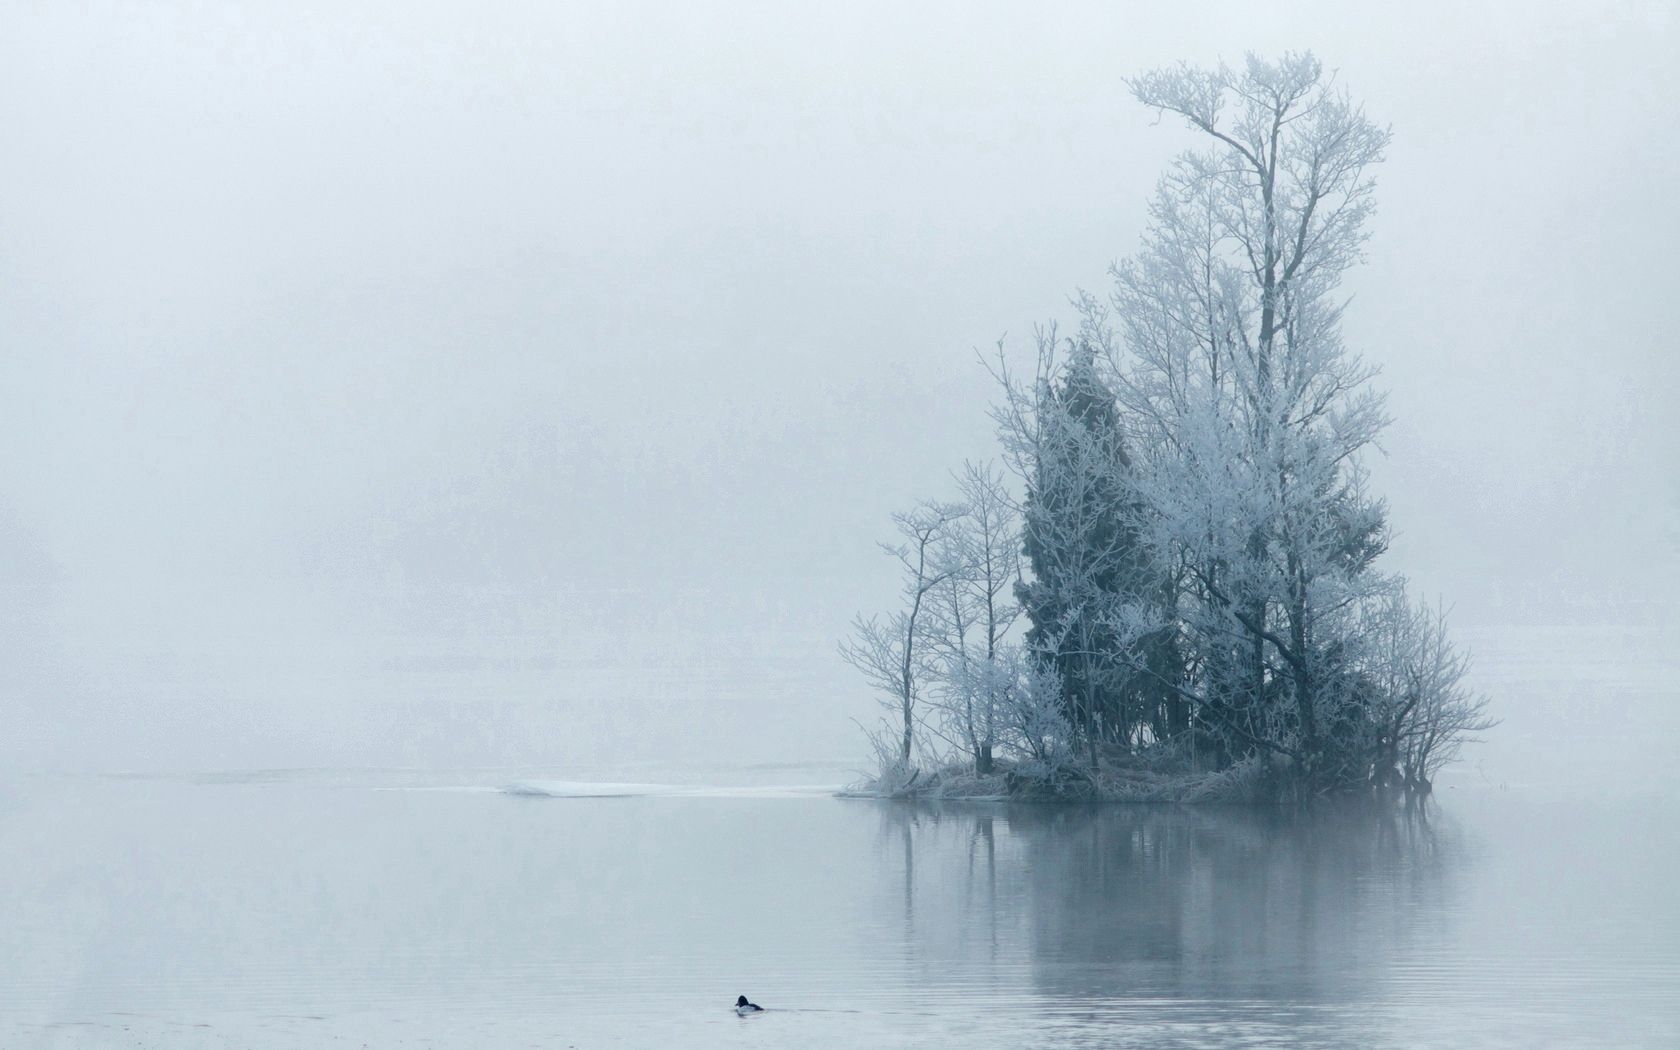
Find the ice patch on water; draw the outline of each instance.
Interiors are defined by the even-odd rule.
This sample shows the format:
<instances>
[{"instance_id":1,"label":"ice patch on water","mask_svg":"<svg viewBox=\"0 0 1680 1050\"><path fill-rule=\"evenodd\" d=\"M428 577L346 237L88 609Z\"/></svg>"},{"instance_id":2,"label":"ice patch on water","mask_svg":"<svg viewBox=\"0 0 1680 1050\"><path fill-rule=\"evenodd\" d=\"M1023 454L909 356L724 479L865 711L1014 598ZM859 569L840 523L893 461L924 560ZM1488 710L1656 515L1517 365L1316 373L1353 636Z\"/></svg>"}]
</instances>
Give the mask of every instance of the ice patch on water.
<instances>
[{"instance_id":1,"label":"ice patch on water","mask_svg":"<svg viewBox=\"0 0 1680 1050\"><path fill-rule=\"evenodd\" d=\"M522 780L506 785L502 790L506 794L561 798L604 798L641 797L670 794L679 789L669 785L634 783Z\"/></svg>"},{"instance_id":2,"label":"ice patch on water","mask_svg":"<svg viewBox=\"0 0 1680 1050\"><path fill-rule=\"evenodd\" d=\"M686 785L542 780L519 780L506 785L501 790L506 794L533 797L584 799L589 798L687 797L692 798L800 798L833 795L838 789L838 785L696 786Z\"/></svg>"}]
</instances>

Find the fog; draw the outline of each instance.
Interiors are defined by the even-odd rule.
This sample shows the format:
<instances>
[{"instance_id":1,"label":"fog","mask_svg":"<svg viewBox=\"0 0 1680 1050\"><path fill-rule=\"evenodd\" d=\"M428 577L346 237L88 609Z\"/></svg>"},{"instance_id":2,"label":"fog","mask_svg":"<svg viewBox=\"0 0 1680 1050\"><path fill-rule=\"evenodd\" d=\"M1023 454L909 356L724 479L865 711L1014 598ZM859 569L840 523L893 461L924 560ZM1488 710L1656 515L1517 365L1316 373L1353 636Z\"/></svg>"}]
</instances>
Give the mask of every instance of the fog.
<instances>
[{"instance_id":1,"label":"fog","mask_svg":"<svg viewBox=\"0 0 1680 1050\"><path fill-rule=\"evenodd\" d=\"M0 12L0 587L0 762L17 769L159 769L329 765L537 765L848 758L873 702L833 650L851 615L889 603L894 570L875 548L893 510L949 489L949 469L993 454L989 380L974 355L1000 340L1025 355L1032 331L1137 245L1152 184L1187 137L1130 100L1121 78L1158 65L1311 48L1393 133L1366 265L1353 276L1347 340L1380 367L1394 420L1373 470L1398 532L1390 563L1451 604L1501 713L1524 740L1526 692L1501 690L1536 652L1559 674L1555 709L1605 696L1598 669L1640 658L1656 682L1680 641L1680 362L1673 353L1680 232L1680 22L1670 4L1558 5L1415 4L1349 18L1344 5L1076 5L1052 14L1000 7L845 4L818 11L707 5L24 5ZM1655 713L1673 688L1631 692ZM1634 758L1667 753L1649 733Z\"/></svg>"}]
</instances>

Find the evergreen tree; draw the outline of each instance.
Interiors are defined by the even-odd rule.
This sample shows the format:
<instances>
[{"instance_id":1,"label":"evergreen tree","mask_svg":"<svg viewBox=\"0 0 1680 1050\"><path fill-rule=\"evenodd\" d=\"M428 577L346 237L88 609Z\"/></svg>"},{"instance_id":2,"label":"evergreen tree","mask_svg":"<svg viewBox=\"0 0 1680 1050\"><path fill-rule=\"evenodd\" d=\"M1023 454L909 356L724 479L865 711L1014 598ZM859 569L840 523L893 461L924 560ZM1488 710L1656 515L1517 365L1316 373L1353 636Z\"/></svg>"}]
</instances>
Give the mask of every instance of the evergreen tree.
<instances>
[{"instance_id":1,"label":"evergreen tree","mask_svg":"<svg viewBox=\"0 0 1680 1050\"><path fill-rule=\"evenodd\" d=\"M1155 686L1140 669L1148 660L1115 624L1121 613L1152 585L1127 496L1125 473L1130 466L1114 396L1099 374L1097 348L1089 338L1072 341L1067 363L1060 375L1041 383L1036 418L1038 436L1023 521L1023 548L1033 579L1020 585L1018 598L1030 621L1026 643L1053 666L1060 680L1069 723L1084 737L1093 755L1098 744L1130 744L1141 724L1156 719Z\"/></svg>"}]
</instances>

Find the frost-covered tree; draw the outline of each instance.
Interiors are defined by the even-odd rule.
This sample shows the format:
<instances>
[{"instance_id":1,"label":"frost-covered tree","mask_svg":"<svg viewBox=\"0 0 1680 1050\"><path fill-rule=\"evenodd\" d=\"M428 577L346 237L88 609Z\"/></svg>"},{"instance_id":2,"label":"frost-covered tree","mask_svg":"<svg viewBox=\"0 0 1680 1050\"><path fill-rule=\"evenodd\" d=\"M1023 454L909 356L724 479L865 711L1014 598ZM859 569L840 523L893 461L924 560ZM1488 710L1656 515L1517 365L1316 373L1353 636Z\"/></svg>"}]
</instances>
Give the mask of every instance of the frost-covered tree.
<instances>
[{"instance_id":1,"label":"frost-covered tree","mask_svg":"<svg viewBox=\"0 0 1680 1050\"><path fill-rule=\"evenodd\" d=\"M1018 516L996 467L969 462L957 479L962 513L951 519L939 538L936 560L947 573L936 589L929 620L932 646L942 662L937 690L943 735L971 758L979 775L991 774L998 740L1000 692L1004 689L1008 671L999 667L1000 649L1020 610L1012 595L1020 579L1020 530Z\"/></svg>"},{"instance_id":2,"label":"frost-covered tree","mask_svg":"<svg viewBox=\"0 0 1680 1050\"><path fill-rule=\"evenodd\" d=\"M1015 384L1000 360L998 374L1006 395L995 411L1010 462L1026 488L1022 514L1022 551L1031 576L1018 587L1018 598L1030 624L1025 643L1057 672L1069 721L1090 746L1128 740L1135 720L1125 693L1130 674L1121 657L1128 640L1115 633L1114 613L1136 587L1139 553L1137 538L1125 509L1125 473L1129 465L1114 396L1097 371L1098 348L1087 331L1064 342L1053 327L1040 330L1037 372L1030 388Z\"/></svg>"},{"instance_id":3,"label":"frost-covered tree","mask_svg":"<svg viewBox=\"0 0 1680 1050\"><path fill-rule=\"evenodd\" d=\"M1013 757L1020 772L1030 780L1053 784L1067 779L1080 765L1077 733L1065 715L1068 707L1062 696L1062 679L1055 667L1024 644L1010 644L1001 648L993 667L997 668L1001 740L1005 751Z\"/></svg>"},{"instance_id":4,"label":"frost-covered tree","mask_svg":"<svg viewBox=\"0 0 1680 1050\"><path fill-rule=\"evenodd\" d=\"M1030 575L1017 592L1031 625L1025 643L1060 675L1067 719L1084 741L1093 762L1102 747L1129 751L1187 726L1187 708L1174 687L1182 671L1171 613L1176 582L1171 566L1159 559L1139 531L1142 518L1119 406L1111 387L1114 342L1093 304L1088 310L1078 335L1062 340L1053 326L1040 330L1036 375L1030 385L1015 381L1001 356L994 370L1004 393L993 412L1010 463L1026 490L1022 521L1022 548Z\"/></svg>"},{"instance_id":5,"label":"frost-covered tree","mask_svg":"<svg viewBox=\"0 0 1680 1050\"><path fill-rule=\"evenodd\" d=\"M1143 252L1116 268L1112 308L1127 354L1116 366L1116 393L1139 453L1134 482L1149 545L1181 567L1188 585L1179 612L1197 643L1199 682L1191 694L1197 713L1227 749L1279 752L1298 762L1309 781L1326 772L1329 725L1349 696L1344 639L1361 604L1388 586L1370 567L1386 545L1385 507L1367 493L1359 457L1385 423L1381 398L1367 387L1373 371L1341 343L1339 279L1361 255L1373 186L1368 170L1380 160L1389 136L1326 79L1311 55L1287 55L1275 63L1250 57L1240 70L1179 68L1147 74L1130 83L1139 101L1181 118L1209 143L1178 158L1157 189Z\"/></svg>"},{"instance_id":6,"label":"frost-covered tree","mask_svg":"<svg viewBox=\"0 0 1680 1050\"><path fill-rule=\"evenodd\" d=\"M1427 793L1439 768L1457 757L1461 745L1497 723L1486 715L1486 700L1467 688L1468 658L1450 639L1443 610L1412 604L1402 588L1397 588L1382 602L1373 604L1363 637L1370 651L1367 666L1375 687L1370 709L1374 728L1372 778L1378 784L1398 784L1416 792Z\"/></svg>"},{"instance_id":7,"label":"frost-covered tree","mask_svg":"<svg viewBox=\"0 0 1680 1050\"><path fill-rule=\"evenodd\" d=\"M925 647L931 594L952 574L952 567L941 563L937 557L939 541L950 523L964 513L960 505L925 502L912 511L893 515L899 542L879 546L900 565L902 607L884 621L878 616L855 618L852 638L840 644L840 656L862 673L881 696L883 704L895 718L898 733L897 764L901 770L909 769L915 745L915 728L922 716L923 680L930 659Z\"/></svg>"},{"instance_id":8,"label":"frost-covered tree","mask_svg":"<svg viewBox=\"0 0 1680 1050\"><path fill-rule=\"evenodd\" d=\"M1018 382L1001 349L993 370L1003 392L993 411L1006 461L1019 483L1020 607L1029 626L1022 644L1005 643L991 602L1006 575L979 570L979 551L1001 551L991 527L978 528L979 489L965 490L966 508L939 521L932 571L918 554L909 610L886 628L860 620L861 646L848 655L898 701L904 724L901 762L908 763L921 672L932 676L942 735L984 774L994 749L1023 774L1098 795L1129 776L1128 797L1172 797L1155 776L1217 777L1190 794L1227 797L1264 784L1291 794L1396 784L1421 792L1464 740L1492 724L1465 683L1466 657L1450 643L1442 616L1411 604L1404 580L1377 567L1388 541L1387 506L1370 491L1362 458L1387 424L1383 400L1370 386L1375 372L1341 340L1342 278L1361 257L1373 200L1372 172L1389 140L1310 55L1287 54L1274 63L1250 56L1240 68L1161 70L1129 81L1137 100L1185 123L1199 144L1174 161L1156 189L1142 250L1114 268L1110 296L1079 295L1077 334L1040 329L1035 374ZM939 658L917 671L918 630ZM987 499L1007 505L1002 486L986 481Z\"/></svg>"}]
</instances>

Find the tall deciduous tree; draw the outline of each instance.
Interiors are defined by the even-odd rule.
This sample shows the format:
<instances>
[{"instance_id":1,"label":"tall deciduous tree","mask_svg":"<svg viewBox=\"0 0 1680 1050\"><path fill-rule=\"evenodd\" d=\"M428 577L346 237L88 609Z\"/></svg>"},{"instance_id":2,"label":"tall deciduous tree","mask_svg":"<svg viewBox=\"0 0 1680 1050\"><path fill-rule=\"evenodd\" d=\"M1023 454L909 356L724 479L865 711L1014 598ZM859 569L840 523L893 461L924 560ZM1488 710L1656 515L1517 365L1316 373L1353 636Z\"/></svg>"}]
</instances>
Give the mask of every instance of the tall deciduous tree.
<instances>
[{"instance_id":1,"label":"tall deciduous tree","mask_svg":"<svg viewBox=\"0 0 1680 1050\"><path fill-rule=\"evenodd\" d=\"M979 775L992 773L999 732L1000 708L1011 676L1001 660L1005 637L1021 612L1012 595L1020 580L1021 534L1018 515L996 466L969 462L957 477L961 511L942 532L935 557L947 575L936 589L929 622L933 646L941 660L939 691L944 735L970 756Z\"/></svg>"},{"instance_id":2,"label":"tall deciduous tree","mask_svg":"<svg viewBox=\"0 0 1680 1050\"><path fill-rule=\"evenodd\" d=\"M840 656L862 673L880 694L884 705L897 717L899 736L897 760L901 769L909 768L915 744L915 728L922 714L923 676L929 658L924 646L931 594L954 571L936 557L939 540L947 526L964 512L960 505L925 502L912 511L893 515L899 542L880 546L900 566L902 608L890 615L884 623L879 617L855 618L852 638L840 644Z\"/></svg>"},{"instance_id":3,"label":"tall deciduous tree","mask_svg":"<svg viewBox=\"0 0 1680 1050\"><path fill-rule=\"evenodd\" d=\"M1359 457L1385 423L1381 398L1366 386L1373 372L1341 343L1338 283L1362 252L1372 197L1371 166L1380 161L1389 136L1324 77L1316 58L1292 54L1270 63L1251 56L1242 68L1158 70L1130 82L1140 102L1181 118L1209 144L1180 157L1158 187L1143 253L1117 268L1113 304L1130 358L1116 391L1146 462L1136 473L1153 546L1172 552L1191 585L1182 609L1203 650L1198 712L1235 748L1264 747L1294 757L1312 779L1324 769L1327 722L1345 695L1342 639L1358 606L1387 586L1370 565L1386 544L1383 504L1367 495Z\"/></svg>"}]
</instances>

